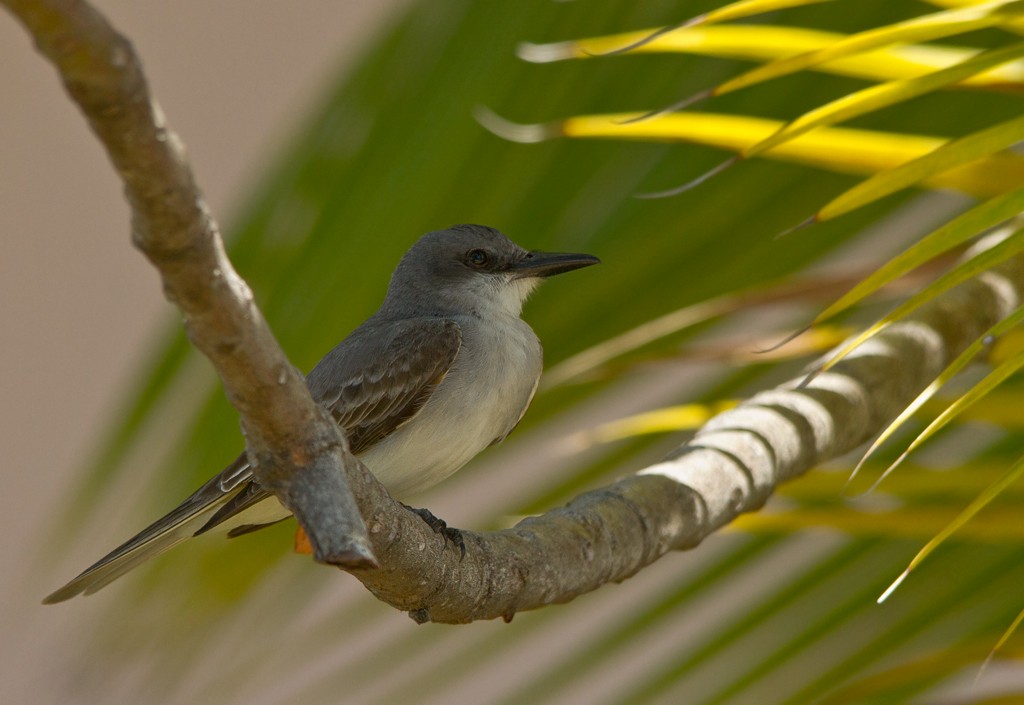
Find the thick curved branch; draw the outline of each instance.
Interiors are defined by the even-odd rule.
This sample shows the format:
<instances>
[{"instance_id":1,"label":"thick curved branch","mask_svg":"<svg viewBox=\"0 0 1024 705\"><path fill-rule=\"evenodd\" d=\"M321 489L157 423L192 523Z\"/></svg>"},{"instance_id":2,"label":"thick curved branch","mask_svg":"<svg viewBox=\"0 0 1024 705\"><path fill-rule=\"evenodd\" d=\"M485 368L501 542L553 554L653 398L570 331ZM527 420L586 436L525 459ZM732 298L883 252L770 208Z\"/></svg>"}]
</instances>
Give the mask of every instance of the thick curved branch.
<instances>
[{"instance_id":1,"label":"thick curved branch","mask_svg":"<svg viewBox=\"0 0 1024 705\"><path fill-rule=\"evenodd\" d=\"M181 309L190 341L209 358L220 375L229 398L240 414L255 474L298 518L311 538L317 560L344 565L366 565L375 562L342 468L352 465L352 473L361 472L337 426L309 394L302 376L287 360L253 301L253 294L228 261L219 231L193 178L178 137L166 125L160 109L150 95L134 48L89 3L77 0L0 0L27 29L41 52L55 65L67 90L84 113L122 179L132 215L132 239L160 272L166 296Z\"/></svg>"},{"instance_id":2,"label":"thick curved branch","mask_svg":"<svg viewBox=\"0 0 1024 705\"><path fill-rule=\"evenodd\" d=\"M384 568L378 571L352 571L374 594L392 605L408 610L416 621L460 622L502 616L508 619L518 611L566 601L603 584L623 580L671 550L691 548L742 513L759 509L780 483L799 476L823 462L856 448L881 430L969 344L1022 303L1024 296L1024 257L1020 256L925 305L913 316L889 327L804 388L802 377L755 397L709 421L695 437L664 461L606 488L582 495L567 506L524 521L509 530L484 534L466 533L468 550L465 559L435 539L412 517L389 526L390 515L375 515L373 505L381 506L380 498L356 491Z\"/></svg>"}]
</instances>

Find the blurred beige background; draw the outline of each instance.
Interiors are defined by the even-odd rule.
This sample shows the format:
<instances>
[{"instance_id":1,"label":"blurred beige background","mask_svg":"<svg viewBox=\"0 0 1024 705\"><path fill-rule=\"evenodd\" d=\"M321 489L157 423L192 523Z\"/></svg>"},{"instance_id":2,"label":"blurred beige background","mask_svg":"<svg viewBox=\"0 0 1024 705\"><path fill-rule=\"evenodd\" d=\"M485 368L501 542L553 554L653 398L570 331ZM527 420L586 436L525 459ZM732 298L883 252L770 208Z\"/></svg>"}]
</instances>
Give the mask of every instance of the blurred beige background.
<instances>
[{"instance_id":1,"label":"blurred beige background","mask_svg":"<svg viewBox=\"0 0 1024 705\"><path fill-rule=\"evenodd\" d=\"M55 585L35 583L32 536L45 531L66 498L69 479L86 459L124 394L154 332L175 316L162 298L156 274L129 243L128 212L112 169L79 114L66 97L52 68L35 52L24 30L0 9L0 385L0 444L4 459L0 509L0 703L46 703L47 659L44 633L73 640L72 612L42 607L37 601ZM172 126L186 143L198 178L215 214L225 223L245 191L287 139L323 85L360 52L406 0L306 0L302 2L97 0L97 4L133 42L142 57L153 89Z\"/></svg>"}]
</instances>

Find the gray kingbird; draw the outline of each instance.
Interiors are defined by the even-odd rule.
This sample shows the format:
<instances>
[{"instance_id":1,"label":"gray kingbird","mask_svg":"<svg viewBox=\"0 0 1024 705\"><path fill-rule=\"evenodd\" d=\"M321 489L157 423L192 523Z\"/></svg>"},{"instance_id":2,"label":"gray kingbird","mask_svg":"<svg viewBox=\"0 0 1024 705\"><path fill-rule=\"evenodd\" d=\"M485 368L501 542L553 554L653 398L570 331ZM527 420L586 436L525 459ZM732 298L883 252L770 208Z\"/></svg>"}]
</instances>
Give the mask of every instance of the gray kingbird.
<instances>
[{"instance_id":1,"label":"gray kingbird","mask_svg":"<svg viewBox=\"0 0 1024 705\"><path fill-rule=\"evenodd\" d=\"M542 368L542 346L532 329L519 317L525 300L543 278L599 263L591 255L526 251L495 229L477 225L459 225L423 235L399 261L380 309L325 356L306 377L312 397L328 409L347 436L351 450L397 499L428 488L451 475L486 447L504 439L520 421L536 391ZM47 603L61 602L81 593L90 594L177 543L215 528L231 537L257 530L291 516L275 497L257 483L244 452L237 459L170 512L43 600Z\"/></svg>"}]
</instances>

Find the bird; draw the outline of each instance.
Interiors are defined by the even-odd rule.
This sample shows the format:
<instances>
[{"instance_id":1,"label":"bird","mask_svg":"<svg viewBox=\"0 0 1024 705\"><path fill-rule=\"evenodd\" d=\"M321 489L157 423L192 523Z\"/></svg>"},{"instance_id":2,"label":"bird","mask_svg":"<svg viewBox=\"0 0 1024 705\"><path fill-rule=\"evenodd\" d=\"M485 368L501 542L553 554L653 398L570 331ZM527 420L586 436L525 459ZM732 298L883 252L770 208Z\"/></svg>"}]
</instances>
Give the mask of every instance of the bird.
<instances>
[{"instance_id":1,"label":"bird","mask_svg":"<svg viewBox=\"0 0 1024 705\"><path fill-rule=\"evenodd\" d=\"M521 315L523 305L536 286L545 278L600 263L594 255L527 251L493 227L465 224L423 234L399 260L379 309L324 356L305 378L312 397L328 410L348 438L350 449L397 500L422 491L449 477L488 446L501 442L521 420L537 389L542 370L543 346ZM80 594L91 594L178 543L213 530L235 538L286 519L292 514L268 491L261 487L244 452L175 508L42 600L46 604L62 602ZM429 524L433 516L421 509Z\"/></svg>"}]
</instances>

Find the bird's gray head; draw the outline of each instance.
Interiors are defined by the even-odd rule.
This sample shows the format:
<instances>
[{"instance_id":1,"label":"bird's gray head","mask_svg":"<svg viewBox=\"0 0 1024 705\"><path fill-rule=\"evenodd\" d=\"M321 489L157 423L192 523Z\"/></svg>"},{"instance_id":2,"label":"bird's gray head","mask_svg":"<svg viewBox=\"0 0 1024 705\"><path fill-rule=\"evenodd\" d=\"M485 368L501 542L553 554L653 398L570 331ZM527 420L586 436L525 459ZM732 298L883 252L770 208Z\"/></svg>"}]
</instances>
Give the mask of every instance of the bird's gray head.
<instances>
[{"instance_id":1,"label":"bird's gray head","mask_svg":"<svg viewBox=\"0 0 1024 705\"><path fill-rule=\"evenodd\" d=\"M482 315L503 313L518 316L527 297L543 278L598 263L598 259L588 254L548 253L525 250L494 228L477 225L457 225L448 229L428 233L420 238L402 258L391 279L384 308L405 311L412 309L443 313L449 312L464 313L474 312Z\"/></svg>"}]
</instances>

